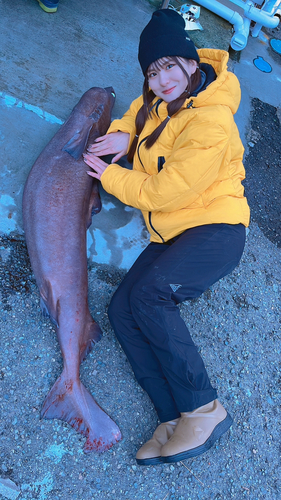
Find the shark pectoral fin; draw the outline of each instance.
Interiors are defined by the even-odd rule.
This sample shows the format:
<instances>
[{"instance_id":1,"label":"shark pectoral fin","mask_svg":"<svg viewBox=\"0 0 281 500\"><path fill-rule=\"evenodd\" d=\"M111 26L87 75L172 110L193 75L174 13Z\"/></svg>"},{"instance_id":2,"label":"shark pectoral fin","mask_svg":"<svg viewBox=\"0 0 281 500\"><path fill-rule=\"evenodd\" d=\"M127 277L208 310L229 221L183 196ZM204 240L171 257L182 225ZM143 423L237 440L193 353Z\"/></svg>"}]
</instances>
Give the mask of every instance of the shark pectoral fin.
<instances>
[{"instance_id":1,"label":"shark pectoral fin","mask_svg":"<svg viewBox=\"0 0 281 500\"><path fill-rule=\"evenodd\" d=\"M70 139L64 146L62 150L70 154L73 158L77 160L80 158L86 147L90 131L93 125L93 118L89 117L85 122L81 128L75 132L75 133Z\"/></svg>"},{"instance_id":2,"label":"shark pectoral fin","mask_svg":"<svg viewBox=\"0 0 281 500\"><path fill-rule=\"evenodd\" d=\"M45 280L43 285L40 289L40 305L42 312L43 316L50 318L51 321L58 329L59 327L58 321L60 308L59 299L56 303L56 307L54 307L54 300L51 283L47 280Z\"/></svg>"},{"instance_id":3,"label":"shark pectoral fin","mask_svg":"<svg viewBox=\"0 0 281 500\"><path fill-rule=\"evenodd\" d=\"M96 343L100 341L102 337L102 332L98 324L91 318L91 320L87 328L86 333L86 341L81 345L80 352L80 363L81 363L85 360L87 356L91 351Z\"/></svg>"},{"instance_id":4,"label":"shark pectoral fin","mask_svg":"<svg viewBox=\"0 0 281 500\"><path fill-rule=\"evenodd\" d=\"M58 328L59 328L58 322L56 320L50 313L47 307L47 306L41 296L40 301L40 305L42 312L42 313L44 317L48 317L54 325Z\"/></svg>"},{"instance_id":5,"label":"shark pectoral fin","mask_svg":"<svg viewBox=\"0 0 281 500\"><path fill-rule=\"evenodd\" d=\"M86 227L87 229L91 226L92 222L92 217L100 212L102 207L102 204L99 192L99 182L97 179L93 179L92 192L90 197L89 206L86 222Z\"/></svg>"},{"instance_id":6,"label":"shark pectoral fin","mask_svg":"<svg viewBox=\"0 0 281 500\"><path fill-rule=\"evenodd\" d=\"M93 204L91 208L91 216L93 216L97 214L101 211L102 205L101 199L99 195L97 196L96 196Z\"/></svg>"}]
</instances>

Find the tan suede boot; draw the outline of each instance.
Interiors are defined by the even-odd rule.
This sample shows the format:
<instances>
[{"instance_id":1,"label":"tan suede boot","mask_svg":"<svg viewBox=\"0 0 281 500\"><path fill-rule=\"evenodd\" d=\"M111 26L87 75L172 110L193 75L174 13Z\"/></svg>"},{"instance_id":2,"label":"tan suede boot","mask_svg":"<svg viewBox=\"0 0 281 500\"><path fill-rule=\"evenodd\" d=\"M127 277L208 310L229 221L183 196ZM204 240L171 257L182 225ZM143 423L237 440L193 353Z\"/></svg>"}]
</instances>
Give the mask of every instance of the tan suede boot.
<instances>
[{"instance_id":1,"label":"tan suede boot","mask_svg":"<svg viewBox=\"0 0 281 500\"><path fill-rule=\"evenodd\" d=\"M156 429L151 439L142 446L138 451L136 455L136 460L139 465L152 465L164 462L161 457L161 450L162 446L166 443L173 434L176 427L180 419L181 418L177 418L177 419L160 424Z\"/></svg>"},{"instance_id":2,"label":"tan suede boot","mask_svg":"<svg viewBox=\"0 0 281 500\"><path fill-rule=\"evenodd\" d=\"M191 412L181 413L181 417L173 435L161 449L162 460L167 463L175 462L187 459L201 454L208 450L230 427L233 421L231 417L217 399Z\"/></svg>"}]
</instances>

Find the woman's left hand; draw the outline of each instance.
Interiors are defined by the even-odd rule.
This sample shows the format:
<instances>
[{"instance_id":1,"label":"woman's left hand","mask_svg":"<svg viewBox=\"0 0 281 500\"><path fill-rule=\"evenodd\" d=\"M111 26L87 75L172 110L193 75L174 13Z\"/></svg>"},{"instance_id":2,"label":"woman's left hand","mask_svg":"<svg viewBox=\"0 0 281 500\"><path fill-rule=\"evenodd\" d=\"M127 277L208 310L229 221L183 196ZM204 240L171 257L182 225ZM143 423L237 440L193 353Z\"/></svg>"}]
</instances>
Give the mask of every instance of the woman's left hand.
<instances>
[{"instance_id":1,"label":"woman's left hand","mask_svg":"<svg viewBox=\"0 0 281 500\"><path fill-rule=\"evenodd\" d=\"M94 172L90 171L87 172L88 175L92 177L97 178L99 181L101 178L101 176L108 166L108 164L93 154L88 152L88 153L83 154L84 162L90 167L94 170Z\"/></svg>"}]
</instances>

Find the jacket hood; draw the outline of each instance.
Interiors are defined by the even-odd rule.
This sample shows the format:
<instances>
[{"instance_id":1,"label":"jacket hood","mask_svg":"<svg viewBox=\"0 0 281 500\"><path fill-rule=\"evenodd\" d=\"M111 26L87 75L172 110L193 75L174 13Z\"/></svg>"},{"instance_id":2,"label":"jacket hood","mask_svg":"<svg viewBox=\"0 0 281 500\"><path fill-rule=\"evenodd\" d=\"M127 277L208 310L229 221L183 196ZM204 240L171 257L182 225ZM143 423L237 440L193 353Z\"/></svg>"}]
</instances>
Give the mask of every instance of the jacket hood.
<instances>
[{"instance_id":1,"label":"jacket hood","mask_svg":"<svg viewBox=\"0 0 281 500\"><path fill-rule=\"evenodd\" d=\"M196 108L220 105L229 107L233 115L237 112L241 98L241 94L240 83L235 75L227 70L227 63L229 59L229 54L225 51L217 49L198 49L198 53L200 57L200 64L204 63L213 67L217 78L209 84L204 90L200 91L197 95L189 97L182 106L182 109L190 107ZM152 109L155 109L161 120L164 120L167 116L167 103L156 97L155 98L152 103Z\"/></svg>"},{"instance_id":2,"label":"jacket hood","mask_svg":"<svg viewBox=\"0 0 281 500\"><path fill-rule=\"evenodd\" d=\"M193 102L193 107L210 106L219 104L228 106L231 110L233 114L235 114L239 106L241 98L241 91L239 82L236 76L232 73L227 71L227 65L229 58L228 52L222 50L212 49L199 49L198 51L200 58L200 63L206 63L211 65L214 69L217 76L216 80L206 87L207 88L196 96L191 98Z\"/></svg>"}]
</instances>

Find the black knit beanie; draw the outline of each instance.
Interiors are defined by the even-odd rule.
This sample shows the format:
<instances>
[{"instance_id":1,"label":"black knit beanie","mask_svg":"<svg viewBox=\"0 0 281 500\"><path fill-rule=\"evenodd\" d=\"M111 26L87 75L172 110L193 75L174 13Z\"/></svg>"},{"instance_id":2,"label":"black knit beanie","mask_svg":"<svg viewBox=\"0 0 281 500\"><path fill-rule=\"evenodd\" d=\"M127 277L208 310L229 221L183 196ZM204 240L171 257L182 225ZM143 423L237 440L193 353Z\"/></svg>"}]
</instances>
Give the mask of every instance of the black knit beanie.
<instances>
[{"instance_id":1,"label":"black knit beanie","mask_svg":"<svg viewBox=\"0 0 281 500\"><path fill-rule=\"evenodd\" d=\"M170 56L178 56L188 59L192 59L199 62L199 57L194 44L185 30L185 22L182 16L172 9L161 9L154 12L151 19L140 35L139 51L138 58L144 75L150 64L160 58Z\"/></svg>"}]
</instances>

